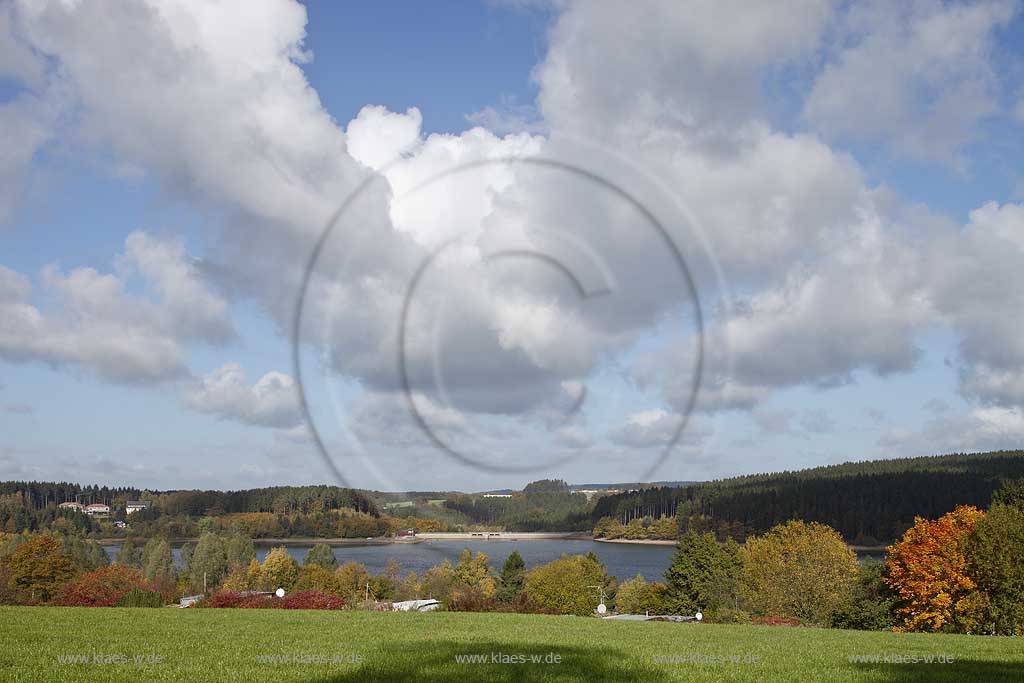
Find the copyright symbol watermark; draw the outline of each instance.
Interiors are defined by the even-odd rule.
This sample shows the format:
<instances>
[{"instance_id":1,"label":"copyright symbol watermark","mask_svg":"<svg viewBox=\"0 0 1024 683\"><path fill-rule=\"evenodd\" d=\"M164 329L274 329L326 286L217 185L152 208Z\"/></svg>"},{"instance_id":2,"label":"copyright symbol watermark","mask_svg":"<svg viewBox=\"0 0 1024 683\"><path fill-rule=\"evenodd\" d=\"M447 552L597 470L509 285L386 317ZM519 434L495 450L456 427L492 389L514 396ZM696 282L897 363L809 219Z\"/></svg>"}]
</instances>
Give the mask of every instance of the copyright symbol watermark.
<instances>
[{"instance_id":1,"label":"copyright symbol watermark","mask_svg":"<svg viewBox=\"0 0 1024 683\"><path fill-rule=\"evenodd\" d=\"M515 155L471 160L407 182L388 182L388 166L369 176L341 205L322 230L302 277L293 325L293 363L303 411L317 450L340 483L373 476L384 489L408 490L423 460L396 469L393 458L425 448L449 461L447 466L484 473L545 474L588 454L585 437L559 448L583 432L587 421L615 420L615 391L608 390L607 369L645 341L635 330L646 325L653 335L676 334L688 344L685 394L676 398L674 423L662 429L654 454L637 471L636 481L646 480L667 461L688 427L705 374L705 306L697 283L718 272L692 218L670 193L619 158L590 152L583 158L560 154ZM352 407L368 392L394 400L377 405L378 433L391 441L390 462L382 465L383 446L368 437ZM482 178L490 182L482 194L490 204L468 218L460 214L461 201L473 208ZM410 437L397 426L399 418L418 432ZM386 221L374 209L378 204L390 208ZM506 450L494 445L503 439L515 445Z\"/></svg>"}]
</instances>

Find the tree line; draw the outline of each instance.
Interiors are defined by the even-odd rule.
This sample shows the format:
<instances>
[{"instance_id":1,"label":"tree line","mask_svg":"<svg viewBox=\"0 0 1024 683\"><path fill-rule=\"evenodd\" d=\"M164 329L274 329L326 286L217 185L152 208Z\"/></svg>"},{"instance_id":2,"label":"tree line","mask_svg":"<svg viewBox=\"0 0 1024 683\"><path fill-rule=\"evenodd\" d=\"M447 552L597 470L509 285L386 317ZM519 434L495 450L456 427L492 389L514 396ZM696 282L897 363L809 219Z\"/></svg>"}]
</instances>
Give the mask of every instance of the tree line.
<instances>
[{"instance_id":1,"label":"tree line","mask_svg":"<svg viewBox=\"0 0 1024 683\"><path fill-rule=\"evenodd\" d=\"M464 550L456 564L446 560L422 573L402 573L393 561L377 576L355 561L339 565L333 549L324 543L311 547L300 565L284 547L275 548L259 563L251 539L237 533L209 532L181 549L180 564L175 565L167 539L152 538L141 548L129 541L122 545L111 565L97 543L76 535L23 534L0 537L0 604L157 607L182 595L201 593L206 607L270 607L316 609L380 609L392 601L434 598L451 611L513 611L587 616L595 614L599 604L623 614L702 615L712 622L782 624L856 629L1024 635L1024 481L1007 481L994 493L987 512L964 504L936 519L918 517L901 538L886 549L886 562L858 561L853 550L835 529L821 523L790 520L740 543L731 538L721 543L712 532L683 532L663 581L649 581L640 575L621 582L609 574L595 554L568 556L528 569L517 552L511 553L498 573L484 553ZM280 588L292 597L281 602L269 596Z\"/></svg>"},{"instance_id":2,"label":"tree line","mask_svg":"<svg viewBox=\"0 0 1024 683\"><path fill-rule=\"evenodd\" d=\"M961 505L984 507L1002 480L1024 477L1024 451L1001 451L992 453L960 454L842 464L799 471L747 476L687 486L649 488L598 498L590 515L594 526L604 518L626 526L634 519L673 517L682 533L691 528L714 531L719 537L734 537L741 541L747 535L761 533L792 518L821 523L836 529L849 543L875 545L895 539L914 523L915 516L937 517Z\"/></svg>"}]
</instances>

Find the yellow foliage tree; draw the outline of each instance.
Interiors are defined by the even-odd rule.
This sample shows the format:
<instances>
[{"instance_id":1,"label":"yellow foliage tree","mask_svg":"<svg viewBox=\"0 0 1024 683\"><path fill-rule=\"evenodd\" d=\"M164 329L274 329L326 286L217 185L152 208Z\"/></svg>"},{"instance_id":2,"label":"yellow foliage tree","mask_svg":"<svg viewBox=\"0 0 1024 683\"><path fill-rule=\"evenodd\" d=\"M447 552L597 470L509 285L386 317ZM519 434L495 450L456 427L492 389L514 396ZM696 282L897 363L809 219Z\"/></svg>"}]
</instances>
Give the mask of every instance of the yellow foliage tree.
<instances>
[{"instance_id":1,"label":"yellow foliage tree","mask_svg":"<svg viewBox=\"0 0 1024 683\"><path fill-rule=\"evenodd\" d=\"M745 596L755 611L762 615L795 618L805 623L828 625L832 615L848 599L858 572L857 556L837 532L827 525L792 520L775 527L762 536L748 539L741 552L743 567L740 585Z\"/></svg>"}]
</instances>

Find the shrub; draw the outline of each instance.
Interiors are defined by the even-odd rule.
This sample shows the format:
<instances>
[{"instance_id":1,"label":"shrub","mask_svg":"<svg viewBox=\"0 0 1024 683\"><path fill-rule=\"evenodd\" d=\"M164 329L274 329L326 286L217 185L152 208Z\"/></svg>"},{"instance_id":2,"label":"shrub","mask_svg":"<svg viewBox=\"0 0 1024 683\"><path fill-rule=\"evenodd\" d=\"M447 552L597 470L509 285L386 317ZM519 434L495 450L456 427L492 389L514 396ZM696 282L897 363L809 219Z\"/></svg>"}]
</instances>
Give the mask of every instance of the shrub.
<instances>
[{"instance_id":1,"label":"shrub","mask_svg":"<svg viewBox=\"0 0 1024 683\"><path fill-rule=\"evenodd\" d=\"M162 607L165 603L160 593L156 591L136 588L123 594L117 601L115 606L120 607L145 608Z\"/></svg>"},{"instance_id":2,"label":"shrub","mask_svg":"<svg viewBox=\"0 0 1024 683\"><path fill-rule=\"evenodd\" d=\"M497 603L493 596L488 596L477 587L464 584L457 584L450 593L447 605L448 611L469 612L480 612L493 611Z\"/></svg>"},{"instance_id":3,"label":"shrub","mask_svg":"<svg viewBox=\"0 0 1024 683\"><path fill-rule=\"evenodd\" d=\"M318 564L309 564L300 568L299 578L295 586L295 591L306 591L311 590L336 595L340 595L341 592L337 578L333 571L329 570Z\"/></svg>"},{"instance_id":4,"label":"shrub","mask_svg":"<svg viewBox=\"0 0 1024 683\"><path fill-rule=\"evenodd\" d=\"M213 594L198 604L207 608L271 609L302 609L339 610L344 608L346 604L342 598L315 590L300 591L285 595L284 599L265 595L249 595L236 591L222 590Z\"/></svg>"},{"instance_id":5,"label":"shrub","mask_svg":"<svg viewBox=\"0 0 1024 683\"><path fill-rule=\"evenodd\" d=\"M36 537L22 543L3 559L8 575L8 586L17 593L24 596L31 602L45 602L60 591L61 587L74 575L75 571L70 558L63 552L60 541L52 537L44 535Z\"/></svg>"},{"instance_id":6,"label":"shrub","mask_svg":"<svg viewBox=\"0 0 1024 683\"><path fill-rule=\"evenodd\" d=\"M599 602L599 591L591 586L602 586L610 597L614 592L614 580L609 578L604 567L592 553L585 556L574 556L564 555L559 559L552 562L535 568L527 574L524 591L530 602L543 609L563 614L573 614L581 616L592 615Z\"/></svg>"},{"instance_id":7,"label":"shrub","mask_svg":"<svg viewBox=\"0 0 1024 683\"><path fill-rule=\"evenodd\" d=\"M86 573L64 585L60 590L54 602L61 606L80 606L103 607L114 606L123 595L135 589L151 590L149 586L138 569L120 564L115 564L102 567Z\"/></svg>"},{"instance_id":8,"label":"shrub","mask_svg":"<svg viewBox=\"0 0 1024 683\"><path fill-rule=\"evenodd\" d=\"M743 593L757 613L764 616L798 620L804 623L827 625L836 611L849 600L858 571L856 556L833 528L817 523L808 524L793 520L775 527L763 536L748 539L740 554L743 560L742 587Z\"/></svg>"},{"instance_id":9,"label":"shrub","mask_svg":"<svg viewBox=\"0 0 1024 683\"><path fill-rule=\"evenodd\" d=\"M235 608L245 598L240 592L231 590L220 590L208 596L197 604L201 607L208 608Z\"/></svg>"},{"instance_id":10,"label":"shrub","mask_svg":"<svg viewBox=\"0 0 1024 683\"><path fill-rule=\"evenodd\" d=\"M257 595L251 595L249 596L243 596L235 606L241 609L259 609L272 607L273 600L269 596Z\"/></svg>"},{"instance_id":11,"label":"shrub","mask_svg":"<svg viewBox=\"0 0 1024 683\"><path fill-rule=\"evenodd\" d=\"M344 600L337 596L315 590L306 590L287 594L284 598L272 600L271 607L282 609L305 609L328 610L339 610L344 608L346 604Z\"/></svg>"},{"instance_id":12,"label":"shrub","mask_svg":"<svg viewBox=\"0 0 1024 683\"><path fill-rule=\"evenodd\" d=\"M983 617L976 629L1006 635L1024 634L1024 508L995 502L984 517L978 520L972 532L965 541L964 550L967 562L967 573L977 585L979 591L984 591L986 600L982 600L980 596L974 598L977 607L984 607Z\"/></svg>"},{"instance_id":13,"label":"shrub","mask_svg":"<svg viewBox=\"0 0 1024 683\"><path fill-rule=\"evenodd\" d=\"M864 630L890 630L895 624L894 608L895 597L885 581L888 566L884 563L872 560L865 560L861 565L858 578L849 601L841 607L832 617L832 626L838 628Z\"/></svg>"},{"instance_id":14,"label":"shrub","mask_svg":"<svg viewBox=\"0 0 1024 683\"><path fill-rule=\"evenodd\" d=\"M636 614L641 612L641 601L644 593L648 588L648 584L642 575L638 573L634 579L627 580L621 583L618 589L616 596L615 608L619 613L628 614Z\"/></svg>"}]
</instances>

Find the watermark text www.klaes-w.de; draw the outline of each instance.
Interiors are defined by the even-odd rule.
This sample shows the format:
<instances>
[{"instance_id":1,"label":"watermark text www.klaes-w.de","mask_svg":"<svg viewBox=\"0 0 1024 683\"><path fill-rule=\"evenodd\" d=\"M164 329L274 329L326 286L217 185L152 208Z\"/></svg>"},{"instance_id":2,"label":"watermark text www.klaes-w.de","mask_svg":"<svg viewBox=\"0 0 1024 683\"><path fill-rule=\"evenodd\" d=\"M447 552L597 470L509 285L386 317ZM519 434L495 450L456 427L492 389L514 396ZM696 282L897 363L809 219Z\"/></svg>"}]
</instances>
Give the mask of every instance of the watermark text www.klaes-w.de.
<instances>
[{"instance_id":1,"label":"watermark text www.klaes-w.de","mask_svg":"<svg viewBox=\"0 0 1024 683\"><path fill-rule=\"evenodd\" d=\"M752 653L727 655L700 653L679 653L675 654L660 654L652 655L652 662L657 665L699 665L722 664L738 664L755 665L761 662L760 656Z\"/></svg>"},{"instance_id":2,"label":"watermark text www.klaes-w.de","mask_svg":"<svg viewBox=\"0 0 1024 683\"><path fill-rule=\"evenodd\" d=\"M255 659L257 664L276 665L356 665L361 664L366 660L361 653L351 652L347 653L322 654L318 653L284 653L257 655Z\"/></svg>"},{"instance_id":3,"label":"watermark text www.klaes-w.de","mask_svg":"<svg viewBox=\"0 0 1024 683\"><path fill-rule=\"evenodd\" d=\"M953 655L947 654L889 653L875 653L873 654L856 654L848 655L847 659L849 663L860 664L952 664L956 661Z\"/></svg>"},{"instance_id":4,"label":"watermark text www.klaes-w.de","mask_svg":"<svg viewBox=\"0 0 1024 683\"><path fill-rule=\"evenodd\" d=\"M122 653L109 653L93 652L89 653L65 654L56 656L57 663L63 665L125 666L132 665L139 666L164 664L164 656L156 653L130 655Z\"/></svg>"},{"instance_id":5,"label":"watermark text www.klaes-w.de","mask_svg":"<svg viewBox=\"0 0 1024 683\"><path fill-rule=\"evenodd\" d=\"M455 662L459 664L496 664L511 665L540 664L562 664L562 655L556 652L538 653L512 653L496 651L489 653L467 653L454 655Z\"/></svg>"}]
</instances>

